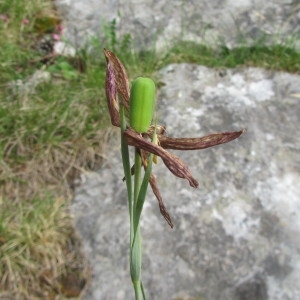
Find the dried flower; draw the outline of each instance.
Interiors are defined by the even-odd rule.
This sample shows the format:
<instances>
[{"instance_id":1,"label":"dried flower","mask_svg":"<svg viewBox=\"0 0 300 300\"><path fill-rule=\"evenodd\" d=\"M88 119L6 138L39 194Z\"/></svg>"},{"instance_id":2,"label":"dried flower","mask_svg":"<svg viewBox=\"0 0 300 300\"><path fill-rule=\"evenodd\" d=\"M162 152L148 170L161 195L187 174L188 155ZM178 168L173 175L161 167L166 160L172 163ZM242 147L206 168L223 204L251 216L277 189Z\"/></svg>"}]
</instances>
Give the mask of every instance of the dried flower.
<instances>
[{"instance_id":1,"label":"dried flower","mask_svg":"<svg viewBox=\"0 0 300 300\"><path fill-rule=\"evenodd\" d=\"M214 133L200 138L171 138L165 135L165 127L158 125L155 126L151 125L147 132L140 134L128 126L124 133L128 144L137 148L142 158L143 167L146 168L148 162L149 152L160 157L168 169L176 176L180 178L184 178L188 180L191 187L197 188L199 183L192 175L188 167L180 158L165 149L184 150L195 150L208 148L217 145L229 142L237 138L245 132L245 128L239 131L231 132ZM129 111L130 103L130 93L127 74L123 65L114 53L108 50L104 49L104 53L107 61L106 84L106 92L111 122L114 126L120 127L119 105L120 103L125 106L127 112ZM151 173L150 184L152 189L159 203L160 211L170 226L173 227L171 218L164 205L156 183L155 176ZM156 129L158 144L149 141L153 139L154 128Z\"/></svg>"}]
</instances>

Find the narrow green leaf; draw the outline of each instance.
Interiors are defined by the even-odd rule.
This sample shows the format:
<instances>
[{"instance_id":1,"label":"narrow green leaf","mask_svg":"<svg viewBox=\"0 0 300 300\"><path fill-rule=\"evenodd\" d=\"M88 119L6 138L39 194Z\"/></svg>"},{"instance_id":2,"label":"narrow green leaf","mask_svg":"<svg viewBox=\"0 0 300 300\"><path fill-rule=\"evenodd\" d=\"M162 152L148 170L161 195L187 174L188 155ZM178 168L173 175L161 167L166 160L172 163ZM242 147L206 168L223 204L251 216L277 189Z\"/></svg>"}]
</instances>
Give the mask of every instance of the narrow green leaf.
<instances>
[{"instance_id":1,"label":"narrow green leaf","mask_svg":"<svg viewBox=\"0 0 300 300\"><path fill-rule=\"evenodd\" d=\"M130 269L131 277L133 284L136 282L140 281L141 277L142 254L141 243L140 229L138 225L137 232L136 230L130 253L131 254L130 259Z\"/></svg>"},{"instance_id":2,"label":"narrow green leaf","mask_svg":"<svg viewBox=\"0 0 300 300\"><path fill-rule=\"evenodd\" d=\"M120 108L121 129L121 149L123 166L126 184L127 188L128 198L129 211L130 219L131 226L132 225L133 219L133 205L132 192L131 171L129 153L129 147L124 136L124 131L126 130L126 126L125 109L123 105L121 105ZM131 244L132 242L132 237L133 239L132 231L131 233Z\"/></svg>"},{"instance_id":3,"label":"narrow green leaf","mask_svg":"<svg viewBox=\"0 0 300 300\"><path fill-rule=\"evenodd\" d=\"M146 300L146 298L143 285L142 281L140 282L141 286L141 290L143 295L143 300Z\"/></svg>"},{"instance_id":4,"label":"narrow green leaf","mask_svg":"<svg viewBox=\"0 0 300 300\"><path fill-rule=\"evenodd\" d=\"M150 154L148 159L148 163L141 186L139 190L137 201L135 209L133 224L134 224L134 237L137 230L144 203L145 202L146 194L149 182L152 169L153 154ZM153 137L153 141L156 141L157 137L156 132L156 128L154 131Z\"/></svg>"},{"instance_id":5,"label":"narrow green leaf","mask_svg":"<svg viewBox=\"0 0 300 300\"><path fill-rule=\"evenodd\" d=\"M133 225L134 223L134 233L136 232L139 222L142 211L146 196L146 194L148 186L151 173L152 167L153 154L150 154L148 162L148 165L146 169L142 183L139 191L138 198L136 205L134 216Z\"/></svg>"}]
</instances>

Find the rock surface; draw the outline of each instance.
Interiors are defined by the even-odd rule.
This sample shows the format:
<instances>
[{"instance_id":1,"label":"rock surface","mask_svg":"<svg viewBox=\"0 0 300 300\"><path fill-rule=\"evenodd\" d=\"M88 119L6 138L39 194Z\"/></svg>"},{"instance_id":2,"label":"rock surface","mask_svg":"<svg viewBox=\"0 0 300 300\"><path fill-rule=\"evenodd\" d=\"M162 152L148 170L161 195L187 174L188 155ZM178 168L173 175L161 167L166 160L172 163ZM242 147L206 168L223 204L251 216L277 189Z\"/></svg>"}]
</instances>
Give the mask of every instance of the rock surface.
<instances>
[{"instance_id":1,"label":"rock surface","mask_svg":"<svg viewBox=\"0 0 300 300\"><path fill-rule=\"evenodd\" d=\"M272 42L284 39L288 36L297 41L300 49L299 39L300 33L300 6L298 0L274 0L270 1L252 0L212 0L190 1L177 0L169 1L143 0L102 0L56 0L56 4L64 19L64 36L74 46L82 46L93 36L103 36L103 24L116 20L117 35L130 34L134 40L135 46L152 49L156 43L157 48L164 48L176 39L216 44L222 40L227 46L233 46L238 42L245 41L252 42L262 38Z\"/></svg>"},{"instance_id":2,"label":"rock surface","mask_svg":"<svg viewBox=\"0 0 300 300\"><path fill-rule=\"evenodd\" d=\"M165 83L159 93L158 111L160 123L166 123L169 136L201 136L214 132L237 130L245 127L249 130L237 140L231 143L200 151L176 152L190 167L193 174L201 183L198 189L191 188L186 180L175 178L160 162L154 169L164 201L173 219L175 227L172 231L160 215L156 199L149 191L142 218L143 254L143 281L148 299L163 300L192 297L204 300L291 300L300 299L300 184L300 142L298 133L300 126L300 76L253 68L247 69L217 70L195 65L182 64L168 66L160 72L161 81ZM72 209L78 230L93 271L92 281L84 300L121 300L133 299L133 291L130 283L128 256L128 212L125 186L122 180L123 174L120 156L118 134L112 143L112 148L103 168L97 173L83 174L83 182L76 192Z\"/></svg>"},{"instance_id":3,"label":"rock surface","mask_svg":"<svg viewBox=\"0 0 300 300\"><path fill-rule=\"evenodd\" d=\"M188 165L200 184L199 189L192 189L186 181L174 177L160 162L154 169L163 198L176 226L172 231L160 215L156 199L149 191L142 217L143 255L143 280L148 299L158 300L185 299L191 298L205 300L291 300L300 299L300 242L298 237L300 232L300 141L298 135L300 124L300 76L257 69L216 70L194 65L181 64L168 66L160 72L161 81L166 84L160 90L158 107L160 123L166 124L170 136L201 136L213 132L237 130L245 127L249 130L239 139L231 143L200 151L176 152ZM172 1L172 5L166 1L114 0L110 1L86 0L55 0L64 20L64 37L75 47L84 45L91 37L104 35L102 24L116 20L117 35L130 34L138 47L164 49L177 39L208 43L213 46L222 40L229 48L244 40L248 43L264 38L269 42L278 42L287 37L292 38L299 50L300 22L300 6L298 0L275 0L271 1L251 0L236 1L230 0ZM118 133L111 142L111 150L102 169L97 173L82 174L82 184L77 188L72 208L77 228L92 269L93 279L83 299L88 300L121 300L134 299L129 273L129 226L127 202L120 156Z\"/></svg>"}]
</instances>

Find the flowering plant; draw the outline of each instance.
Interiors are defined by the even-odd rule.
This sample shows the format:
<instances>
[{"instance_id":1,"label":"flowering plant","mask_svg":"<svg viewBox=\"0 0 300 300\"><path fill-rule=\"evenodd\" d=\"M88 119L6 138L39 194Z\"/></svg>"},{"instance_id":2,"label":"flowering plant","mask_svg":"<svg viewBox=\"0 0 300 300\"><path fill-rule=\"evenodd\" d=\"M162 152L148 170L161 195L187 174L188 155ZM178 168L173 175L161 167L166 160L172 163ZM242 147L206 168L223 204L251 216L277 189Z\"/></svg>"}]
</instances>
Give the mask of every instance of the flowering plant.
<instances>
[{"instance_id":1,"label":"flowering plant","mask_svg":"<svg viewBox=\"0 0 300 300\"><path fill-rule=\"evenodd\" d=\"M155 98L155 86L149 80L151 79L139 78L133 83L130 91L128 78L124 66L115 54L108 50L104 49L104 53L107 61L106 80L106 93L109 112L112 125L116 126L121 128L121 144L122 158L127 190L129 207L130 223L130 265L131 277L135 292L135 296L137 300L146 299L141 279L141 266L142 260L140 231L139 222L145 200L147 188L149 183L158 201L161 213L172 229L173 227L173 222L163 202L162 197L158 189L155 177L151 172L152 164L156 156L160 157L168 169L176 176L182 178L187 179L191 187L198 188L198 182L191 173L187 165L178 157L166 149L183 150L193 150L202 149L229 142L237 138L246 131L244 129L239 131L216 133L198 138L173 138L166 136L166 127L155 124L151 124L154 104ZM132 168L130 164L128 145L135 147L135 162ZM141 176L141 169L144 168L144 176L142 180ZM133 187L131 179L134 175L134 182ZM127 117L129 117L130 123L127 122Z\"/></svg>"}]
</instances>

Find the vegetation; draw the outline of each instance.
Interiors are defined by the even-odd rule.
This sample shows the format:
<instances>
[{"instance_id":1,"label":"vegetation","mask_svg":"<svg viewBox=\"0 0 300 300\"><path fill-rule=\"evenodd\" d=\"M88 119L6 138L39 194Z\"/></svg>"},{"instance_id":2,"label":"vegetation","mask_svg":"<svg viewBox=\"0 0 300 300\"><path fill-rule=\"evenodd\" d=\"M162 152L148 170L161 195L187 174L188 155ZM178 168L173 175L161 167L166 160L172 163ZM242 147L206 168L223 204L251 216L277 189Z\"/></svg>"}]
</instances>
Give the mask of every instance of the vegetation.
<instances>
[{"instance_id":1,"label":"vegetation","mask_svg":"<svg viewBox=\"0 0 300 300\"><path fill-rule=\"evenodd\" d=\"M69 187L82 169L86 168L99 167L105 143L109 136L111 130L107 128L108 120L102 85L104 81L104 61L98 58L86 57L84 51L78 52L75 58L51 57L39 47L41 41L52 34L60 21L49 2L44 0L24 1L20 0L12 1L8 0L1 3L0 38L1 49L0 54L0 180L0 269L1 276L0 285L0 294L7 292L12 299L31 299L35 297L51 299L52 295L58 294L62 297L69 295L77 296L85 280L86 266L76 239L68 209L68 205L71 195ZM35 85L30 80L38 69L41 73L42 83ZM50 72L52 76L45 77L44 71Z\"/></svg>"},{"instance_id":2,"label":"vegetation","mask_svg":"<svg viewBox=\"0 0 300 300\"><path fill-rule=\"evenodd\" d=\"M187 43L180 42L171 49L164 59L164 64L186 62L204 65L209 67L224 68L233 68L241 66L254 67L261 67L267 69L287 71L293 73L299 72L300 68L300 53L293 47L284 44L270 45L266 45L259 43L249 46L242 45L235 48L231 49L224 45L220 45L219 49L213 49L206 45L201 44Z\"/></svg>"},{"instance_id":3,"label":"vegetation","mask_svg":"<svg viewBox=\"0 0 300 300\"><path fill-rule=\"evenodd\" d=\"M118 39L116 35L116 25L114 21L102 27L105 36L102 41L95 38L90 41L94 49L93 54L88 53L87 48L78 49L74 57L57 56L44 50L48 40L55 39L55 35L59 34L60 19L53 7L53 2L48 0L2 0L0 4L0 173L0 275L0 295L7 293L7 298L18 299L52 297L59 295L60 299L71 295L76 296L73 287L82 288L87 271L73 227L68 207L71 196L71 187L82 170L99 168L111 135L114 131L110 127L105 97L104 82L106 64L102 50L104 47L114 51L124 63L131 78L141 75L148 76L163 67L171 63L194 63L214 67L255 66L298 73L300 66L300 53L288 45L266 45L259 43L250 47L244 45L231 50L222 44L218 49L213 49L206 45L180 42L163 53L152 51L136 51L132 50L130 34ZM41 83L34 85L30 80L36 71L40 71Z\"/></svg>"}]
</instances>

